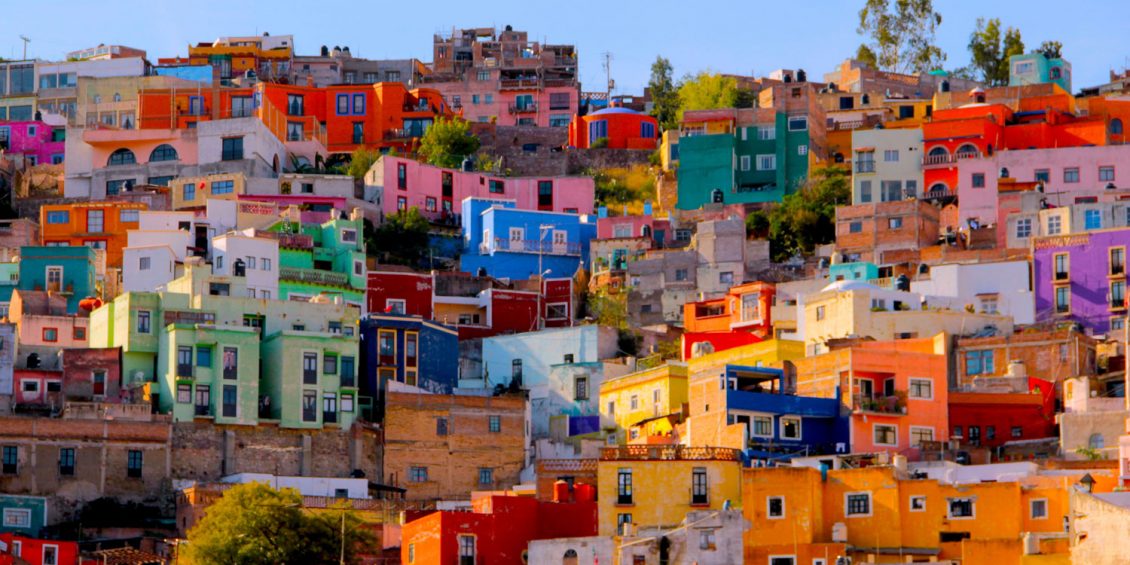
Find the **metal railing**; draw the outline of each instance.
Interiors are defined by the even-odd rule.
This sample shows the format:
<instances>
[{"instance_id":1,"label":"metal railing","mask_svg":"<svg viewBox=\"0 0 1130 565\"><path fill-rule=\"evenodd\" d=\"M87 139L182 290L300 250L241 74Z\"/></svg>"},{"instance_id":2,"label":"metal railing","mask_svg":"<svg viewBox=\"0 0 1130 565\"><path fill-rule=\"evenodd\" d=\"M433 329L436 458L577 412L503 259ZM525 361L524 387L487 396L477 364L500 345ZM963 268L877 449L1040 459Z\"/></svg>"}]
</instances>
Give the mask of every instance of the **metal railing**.
<instances>
[{"instance_id":1,"label":"metal railing","mask_svg":"<svg viewBox=\"0 0 1130 565\"><path fill-rule=\"evenodd\" d=\"M537 103L529 103L524 105L510 104L509 107L509 114L517 114L536 113L538 110Z\"/></svg>"},{"instance_id":2,"label":"metal railing","mask_svg":"<svg viewBox=\"0 0 1130 565\"><path fill-rule=\"evenodd\" d=\"M493 251L502 251L536 253L551 255L578 255L582 252L580 243L574 242L556 242L549 240L515 240L495 237Z\"/></svg>"},{"instance_id":3,"label":"metal railing","mask_svg":"<svg viewBox=\"0 0 1130 565\"><path fill-rule=\"evenodd\" d=\"M210 312L190 311L171 311L164 311L164 326L175 323L182 324L215 324L215 314Z\"/></svg>"},{"instance_id":4,"label":"metal railing","mask_svg":"<svg viewBox=\"0 0 1130 565\"><path fill-rule=\"evenodd\" d=\"M856 161L856 173L871 173L875 172L875 161Z\"/></svg>"},{"instance_id":5,"label":"metal railing","mask_svg":"<svg viewBox=\"0 0 1130 565\"><path fill-rule=\"evenodd\" d=\"M337 286L348 286L350 277L346 274L329 271L292 267L281 267L279 271L279 278L283 280L313 284Z\"/></svg>"}]
</instances>

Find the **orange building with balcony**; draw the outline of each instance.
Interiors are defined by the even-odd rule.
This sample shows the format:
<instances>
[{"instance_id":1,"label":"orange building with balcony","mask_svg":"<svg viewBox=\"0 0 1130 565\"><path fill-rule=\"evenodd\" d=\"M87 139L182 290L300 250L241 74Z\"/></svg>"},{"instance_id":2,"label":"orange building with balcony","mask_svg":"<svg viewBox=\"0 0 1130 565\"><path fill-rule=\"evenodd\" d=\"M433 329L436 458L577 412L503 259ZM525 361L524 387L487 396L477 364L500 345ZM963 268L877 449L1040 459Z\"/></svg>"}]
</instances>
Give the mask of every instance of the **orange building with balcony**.
<instances>
[{"instance_id":1,"label":"orange building with balcony","mask_svg":"<svg viewBox=\"0 0 1130 565\"><path fill-rule=\"evenodd\" d=\"M683 359L689 358L695 343L709 342L715 352L770 339L772 332L770 313L775 294L775 284L761 282L752 282L732 287L724 297L684 304Z\"/></svg>"},{"instance_id":2,"label":"orange building with balcony","mask_svg":"<svg viewBox=\"0 0 1130 565\"><path fill-rule=\"evenodd\" d=\"M40 208L40 219L43 245L84 246L106 250L106 267L122 267L122 249L127 246L127 231L139 228L139 213L148 209L148 205L142 202L105 201L68 204L45 205Z\"/></svg>"}]
</instances>

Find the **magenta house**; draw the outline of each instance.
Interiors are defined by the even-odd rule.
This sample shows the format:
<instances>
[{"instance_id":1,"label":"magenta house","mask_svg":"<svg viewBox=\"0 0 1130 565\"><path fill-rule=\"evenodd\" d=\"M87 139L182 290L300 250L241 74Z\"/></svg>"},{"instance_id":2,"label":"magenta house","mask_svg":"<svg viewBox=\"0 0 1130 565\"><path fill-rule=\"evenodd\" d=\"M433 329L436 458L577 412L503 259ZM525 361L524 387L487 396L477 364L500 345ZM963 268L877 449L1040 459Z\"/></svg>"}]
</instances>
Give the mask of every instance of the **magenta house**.
<instances>
[{"instance_id":1,"label":"magenta house","mask_svg":"<svg viewBox=\"0 0 1130 565\"><path fill-rule=\"evenodd\" d=\"M1106 335L1112 332L1120 332L1125 326L1127 312L1126 301L1126 254L1130 241L1130 228L1116 228L1075 234L1035 238L1032 243L1033 263L1033 284L1036 302L1036 318L1038 322L1057 319L1072 320L1080 324L1092 335Z\"/></svg>"},{"instance_id":2,"label":"magenta house","mask_svg":"<svg viewBox=\"0 0 1130 565\"><path fill-rule=\"evenodd\" d=\"M506 177L479 172L440 168L400 157L384 156L366 173L365 184L380 191L382 213L387 216L415 206L428 218L435 221L456 221L460 212L460 203L468 197L499 198L515 201L515 209L580 214L592 214L594 204L594 180L589 176Z\"/></svg>"},{"instance_id":3,"label":"magenta house","mask_svg":"<svg viewBox=\"0 0 1130 565\"><path fill-rule=\"evenodd\" d=\"M22 155L31 165L44 164L61 164L64 160L65 134L65 126L53 126L41 121L0 121L0 150L9 155Z\"/></svg>"}]
</instances>

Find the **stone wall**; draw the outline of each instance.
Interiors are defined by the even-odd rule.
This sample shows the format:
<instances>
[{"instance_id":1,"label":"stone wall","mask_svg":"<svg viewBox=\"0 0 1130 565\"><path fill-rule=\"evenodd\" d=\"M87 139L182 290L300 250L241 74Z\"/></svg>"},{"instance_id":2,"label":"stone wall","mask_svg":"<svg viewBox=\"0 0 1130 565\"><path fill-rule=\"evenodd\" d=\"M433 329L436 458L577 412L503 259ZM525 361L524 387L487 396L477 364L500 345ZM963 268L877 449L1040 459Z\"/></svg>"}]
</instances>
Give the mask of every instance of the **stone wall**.
<instances>
[{"instance_id":1,"label":"stone wall","mask_svg":"<svg viewBox=\"0 0 1130 565\"><path fill-rule=\"evenodd\" d=\"M502 170L513 176L548 176L579 175L588 169L627 167L636 164L647 164L651 151L619 149L566 149L568 133L566 128L552 128L521 126L494 126L490 124L472 124L472 131L479 137L481 144L480 152L502 159Z\"/></svg>"}]
</instances>

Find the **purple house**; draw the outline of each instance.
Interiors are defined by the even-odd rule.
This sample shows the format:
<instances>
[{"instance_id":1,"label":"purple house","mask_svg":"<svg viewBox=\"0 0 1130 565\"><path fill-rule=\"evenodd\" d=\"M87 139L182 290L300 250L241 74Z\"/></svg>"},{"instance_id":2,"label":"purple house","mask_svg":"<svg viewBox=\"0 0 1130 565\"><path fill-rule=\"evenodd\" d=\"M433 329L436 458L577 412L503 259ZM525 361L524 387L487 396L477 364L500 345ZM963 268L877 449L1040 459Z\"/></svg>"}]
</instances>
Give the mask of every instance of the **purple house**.
<instances>
[{"instance_id":1,"label":"purple house","mask_svg":"<svg viewBox=\"0 0 1130 565\"><path fill-rule=\"evenodd\" d=\"M65 125L54 126L41 121L0 121L0 148L6 155L21 155L28 160L28 165L49 164L60 164L64 162L65 130Z\"/></svg>"},{"instance_id":2,"label":"purple house","mask_svg":"<svg viewBox=\"0 0 1130 565\"><path fill-rule=\"evenodd\" d=\"M1089 334L1102 335L1121 330L1125 324L1127 314L1126 299L1126 254L1130 241L1130 228L1117 228L1074 234L1033 238L1034 284L1037 322L1060 318L1073 320L1084 326Z\"/></svg>"}]
</instances>

